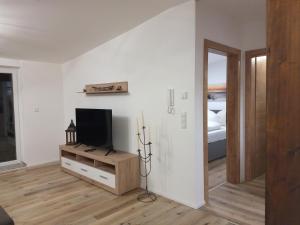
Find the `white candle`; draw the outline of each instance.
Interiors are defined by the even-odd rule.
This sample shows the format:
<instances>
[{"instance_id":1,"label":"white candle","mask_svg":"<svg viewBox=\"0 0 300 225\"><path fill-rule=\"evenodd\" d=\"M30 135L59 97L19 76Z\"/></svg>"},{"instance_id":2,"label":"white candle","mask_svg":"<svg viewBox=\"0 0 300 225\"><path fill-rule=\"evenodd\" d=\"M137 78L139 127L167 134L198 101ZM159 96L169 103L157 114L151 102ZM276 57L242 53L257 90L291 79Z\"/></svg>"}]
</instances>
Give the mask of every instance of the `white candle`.
<instances>
[{"instance_id":1,"label":"white candle","mask_svg":"<svg viewBox=\"0 0 300 225\"><path fill-rule=\"evenodd\" d=\"M137 135L139 132L139 128L140 130L139 124L138 117L136 121L137 123Z\"/></svg>"},{"instance_id":2,"label":"white candle","mask_svg":"<svg viewBox=\"0 0 300 225\"><path fill-rule=\"evenodd\" d=\"M142 111L142 126L145 127L144 117L144 113Z\"/></svg>"},{"instance_id":3,"label":"white candle","mask_svg":"<svg viewBox=\"0 0 300 225\"><path fill-rule=\"evenodd\" d=\"M149 142L151 142L151 129L149 125Z\"/></svg>"},{"instance_id":4,"label":"white candle","mask_svg":"<svg viewBox=\"0 0 300 225\"><path fill-rule=\"evenodd\" d=\"M139 130L139 122L138 117L136 121L137 121L137 131L136 135L137 137L137 141L138 149L140 149L140 145L139 134L140 133Z\"/></svg>"},{"instance_id":5,"label":"white candle","mask_svg":"<svg viewBox=\"0 0 300 225\"><path fill-rule=\"evenodd\" d=\"M139 135L137 135L137 141L138 149L140 149L140 144Z\"/></svg>"}]
</instances>

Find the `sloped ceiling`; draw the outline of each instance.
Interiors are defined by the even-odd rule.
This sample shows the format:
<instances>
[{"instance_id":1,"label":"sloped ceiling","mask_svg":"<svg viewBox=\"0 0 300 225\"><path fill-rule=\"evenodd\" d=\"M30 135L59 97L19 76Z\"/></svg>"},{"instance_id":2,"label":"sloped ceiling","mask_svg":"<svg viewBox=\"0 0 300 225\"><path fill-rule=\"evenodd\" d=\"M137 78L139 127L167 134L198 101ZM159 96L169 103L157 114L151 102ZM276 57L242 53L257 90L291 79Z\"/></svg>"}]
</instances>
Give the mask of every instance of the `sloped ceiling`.
<instances>
[{"instance_id":1,"label":"sloped ceiling","mask_svg":"<svg viewBox=\"0 0 300 225\"><path fill-rule=\"evenodd\" d=\"M176 5L188 1L186 0L0 0L0 57L4 57L52 62L61 63L71 59L115 37L140 24L167 9Z\"/></svg>"},{"instance_id":2,"label":"sloped ceiling","mask_svg":"<svg viewBox=\"0 0 300 225\"><path fill-rule=\"evenodd\" d=\"M266 20L266 11L267 0L198 0L201 1L202 5L212 7L216 9L216 10L220 10L223 13L229 15L234 19L239 20L242 24L246 24L250 21L261 21Z\"/></svg>"}]
</instances>

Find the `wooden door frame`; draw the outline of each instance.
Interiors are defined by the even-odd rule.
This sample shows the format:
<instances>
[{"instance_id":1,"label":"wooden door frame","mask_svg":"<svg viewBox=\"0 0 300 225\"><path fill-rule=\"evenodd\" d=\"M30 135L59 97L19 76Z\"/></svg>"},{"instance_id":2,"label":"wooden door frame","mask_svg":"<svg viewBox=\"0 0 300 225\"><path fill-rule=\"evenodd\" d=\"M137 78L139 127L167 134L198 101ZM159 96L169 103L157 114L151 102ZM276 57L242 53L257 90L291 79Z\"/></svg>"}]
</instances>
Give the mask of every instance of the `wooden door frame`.
<instances>
[{"instance_id":1,"label":"wooden door frame","mask_svg":"<svg viewBox=\"0 0 300 225\"><path fill-rule=\"evenodd\" d=\"M255 98L256 88L255 82L256 78L251 71L252 71L251 64L252 66L251 60L253 57L266 56L267 52L265 48L263 49L258 49L245 52L245 177L246 181L250 181L255 178L252 170L253 166L253 150L255 143L255 112L256 102Z\"/></svg>"},{"instance_id":2,"label":"wooden door frame","mask_svg":"<svg viewBox=\"0 0 300 225\"><path fill-rule=\"evenodd\" d=\"M227 140L226 148L227 154L227 180L231 183L235 184L240 183L240 73L241 51L240 49L233 48L222 44L205 39L204 42L204 62L203 67L204 71L203 76L203 121L204 143L204 181L205 201L208 202L208 193L209 189L208 184L208 128L207 122L208 120L207 116L208 106L207 102L208 90L208 54L209 52L223 55L228 57L227 60L227 98L226 102L227 114L227 128L226 132ZM228 137L230 137L230 142L229 144Z\"/></svg>"}]
</instances>

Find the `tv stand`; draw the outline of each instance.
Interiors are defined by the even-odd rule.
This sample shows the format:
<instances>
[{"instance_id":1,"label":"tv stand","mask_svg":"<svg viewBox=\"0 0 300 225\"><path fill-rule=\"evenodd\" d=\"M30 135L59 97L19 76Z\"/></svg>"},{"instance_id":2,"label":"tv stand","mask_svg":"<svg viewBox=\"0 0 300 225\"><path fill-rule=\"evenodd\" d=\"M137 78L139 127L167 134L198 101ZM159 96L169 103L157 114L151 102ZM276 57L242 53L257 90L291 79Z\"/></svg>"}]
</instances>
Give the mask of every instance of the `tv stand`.
<instances>
[{"instance_id":1,"label":"tv stand","mask_svg":"<svg viewBox=\"0 0 300 225\"><path fill-rule=\"evenodd\" d=\"M139 160L137 155L125 152L113 150L105 151L106 149L96 148L92 151L86 152L88 146L80 145L80 146L60 145L61 167L63 171L100 187L117 195L119 195L140 187ZM107 154L111 152L114 151L114 154Z\"/></svg>"},{"instance_id":2,"label":"tv stand","mask_svg":"<svg viewBox=\"0 0 300 225\"><path fill-rule=\"evenodd\" d=\"M106 156L107 156L111 153L116 153L116 150L115 150L111 148L109 149L108 150L105 155Z\"/></svg>"},{"instance_id":3,"label":"tv stand","mask_svg":"<svg viewBox=\"0 0 300 225\"><path fill-rule=\"evenodd\" d=\"M87 152L91 152L97 150L97 149L91 146L87 146L81 143L77 143L79 144L73 145L74 148L79 148L81 146L85 146L88 148L83 151ZM111 153L115 153L117 151L115 150L114 150L112 146L110 147L108 147L105 156L107 156ZM90 147L92 148L89 148Z\"/></svg>"},{"instance_id":4,"label":"tv stand","mask_svg":"<svg viewBox=\"0 0 300 225\"><path fill-rule=\"evenodd\" d=\"M83 144L79 143L75 145L74 144L74 148L77 148L81 146Z\"/></svg>"},{"instance_id":5,"label":"tv stand","mask_svg":"<svg viewBox=\"0 0 300 225\"><path fill-rule=\"evenodd\" d=\"M94 148L88 148L90 149L86 149L83 151L87 152L91 152L97 150Z\"/></svg>"}]
</instances>

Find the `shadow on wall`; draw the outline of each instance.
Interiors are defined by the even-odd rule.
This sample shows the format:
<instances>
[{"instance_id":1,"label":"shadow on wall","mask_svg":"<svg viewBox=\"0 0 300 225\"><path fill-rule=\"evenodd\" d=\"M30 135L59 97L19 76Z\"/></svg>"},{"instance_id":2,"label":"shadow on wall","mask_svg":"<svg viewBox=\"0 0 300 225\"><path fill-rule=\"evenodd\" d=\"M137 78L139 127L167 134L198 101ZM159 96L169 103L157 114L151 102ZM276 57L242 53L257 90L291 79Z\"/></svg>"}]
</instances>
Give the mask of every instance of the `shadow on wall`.
<instances>
[{"instance_id":1,"label":"shadow on wall","mask_svg":"<svg viewBox=\"0 0 300 225\"><path fill-rule=\"evenodd\" d=\"M160 126L156 131L157 136L156 137L157 142L155 146L156 148L155 150L158 154L154 156L158 163L157 167L158 165L157 171L159 171L160 176L160 186L161 190L166 191L168 190L168 177L171 176L171 172L173 171L173 167L172 163L173 159L173 143L172 136L170 136L170 133L168 129L168 123L166 119L163 119Z\"/></svg>"},{"instance_id":2,"label":"shadow on wall","mask_svg":"<svg viewBox=\"0 0 300 225\"><path fill-rule=\"evenodd\" d=\"M119 117L113 116L112 120L113 138L114 147L115 149L124 151L129 152L130 150L129 141L130 139L129 134L130 136L129 127L129 119L126 117Z\"/></svg>"}]
</instances>

